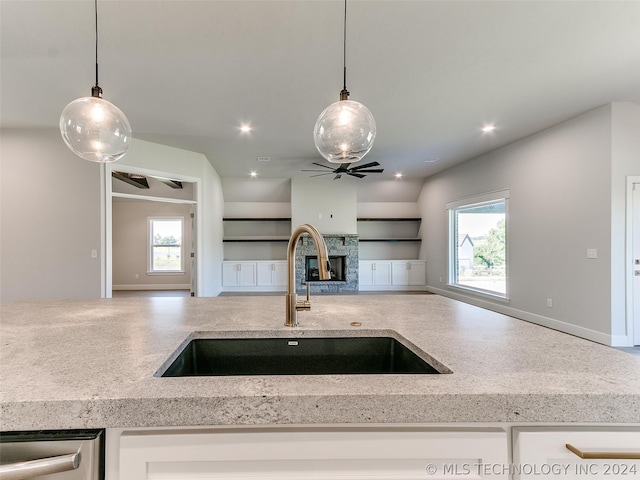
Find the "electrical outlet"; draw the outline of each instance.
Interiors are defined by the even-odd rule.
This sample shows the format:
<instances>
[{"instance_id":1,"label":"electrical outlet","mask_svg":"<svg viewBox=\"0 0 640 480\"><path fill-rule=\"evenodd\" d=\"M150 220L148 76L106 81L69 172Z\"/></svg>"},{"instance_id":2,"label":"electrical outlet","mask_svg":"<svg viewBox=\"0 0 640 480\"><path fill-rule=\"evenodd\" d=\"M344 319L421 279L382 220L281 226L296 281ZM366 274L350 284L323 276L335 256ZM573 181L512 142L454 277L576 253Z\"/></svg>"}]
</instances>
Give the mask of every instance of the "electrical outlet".
<instances>
[{"instance_id":1,"label":"electrical outlet","mask_svg":"<svg viewBox=\"0 0 640 480\"><path fill-rule=\"evenodd\" d=\"M92 249L90 253L91 254L91 258L95 258L94 259L98 257L98 251L96 249Z\"/></svg>"},{"instance_id":2,"label":"electrical outlet","mask_svg":"<svg viewBox=\"0 0 640 480\"><path fill-rule=\"evenodd\" d=\"M597 259L598 257L597 253L597 249L593 248L589 248L591 249L587 249L587 258L590 259Z\"/></svg>"},{"instance_id":3,"label":"electrical outlet","mask_svg":"<svg viewBox=\"0 0 640 480\"><path fill-rule=\"evenodd\" d=\"M551 298L547 298L547 306L548 308L552 308L553 306L553 302Z\"/></svg>"}]
</instances>

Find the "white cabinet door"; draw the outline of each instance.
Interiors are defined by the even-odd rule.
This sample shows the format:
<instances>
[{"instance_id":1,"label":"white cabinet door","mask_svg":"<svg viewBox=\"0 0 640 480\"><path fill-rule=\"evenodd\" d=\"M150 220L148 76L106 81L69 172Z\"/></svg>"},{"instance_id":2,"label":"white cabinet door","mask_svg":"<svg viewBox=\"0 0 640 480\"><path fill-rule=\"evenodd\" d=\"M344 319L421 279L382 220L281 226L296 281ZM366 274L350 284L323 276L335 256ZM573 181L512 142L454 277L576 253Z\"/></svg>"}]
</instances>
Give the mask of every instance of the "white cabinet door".
<instances>
[{"instance_id":1,"label":"white cabinet door","mask_svg":"<svg viewBox=\"0 0 640 480\"><path fill-rule=\"evenodd\" d=\"M375 286L389 286L392 284L391 269L391 261L376 261L373 265L373 281Z\"/></svg>"},{"instance_id":2,"label":"white cabinet door","mask_svg":"<svg viewBox=\"0 0 640 480\"><path fill-rule=\"evenodd\" d=\"M373 269L374 261L359 261L359 286L364 287L373 286L374 282L373 273Z\"/></svg>"},{"instance_id":3,"label":"white cabinet door","mask_svg":"<svg viewBox=\"0 0 640 480\"><path fill-rule=\"evenodd\" d=\"M287 283L287 276L288 272L287 267L287 261L282 261L274 262L268 261L270 262L257 262L257 285L265 287L284 287Z\"/></svg>"},{"instance_id":4,"label":"white cabinet door","mask_svg":"<svg viewBox=\"0 0 640 480\"><path fill-rule=\"evenodd\" d=\"M238 264L235 262L223 262L222 267L222 283L223 287L233 287L238 286Z\"/></svg>"},{"instance_id":5,"label":"white cabinet door","mask_svg":"<svg viewBox=\"0 0 640 480\"><path fill-rule=\"evenodd\" d=\"M256 286L256 262L223 262L222 269L222 283L223 287Z\"/></svg>"},{"instance_id":6,"label":"white cabinet door","mask_svg":"<svg viewBox=\"0 0 640 480\"><path fill-rule=\"evenodd\" d=\"M506 431L496 428L442 428L398 427L383 428L351 427L295 428L212 428L206 429L124 432L120 437L119 480L176 479L253 479L321 480L337 479L380 480L384 479L443 480L468 480L472 479L507 480L508 474L482 471L480 465L508 465L508 443Z\"/></svg>"},{"instance_id":7,"label":"white cabinet door","mask_svg":"<svg viewBox=\"0 0 640 480\"><path fill-rule=\"evenodd\" d=\"M283 287L287 287L288 275L288 266L286 261L279 262L273 262L274 267L273 271L272 284L274 286Z\"/></svg>"},{"instance_id":8,"label":"white cabinet door","mask_svg":"<svg viewBox=\"0 0 640 480\"><path fill-rule=\"evenodd\" d=\"M394 261L392 264L392 285L409 285L409 272L410 266L409 262L403 261Z\"/></svg>"},{"instance_id":9,"label":"white cabinet door","mask_svg":"<svg viewBox=\"0 0 640 480\"><path fill-rule=\"evenodd\" d=\"M409 260L407 261L392 261L392 283L395 286L410 285L416 286L417 285L426 285L426 278L425 261L419 261Z\"/></svg>"},{"instance_id":10,"label":"white cabinet door","mask_svg":"<svg viewBox=\"0 0 640 480\"><path fill-rule=\"evenodd\" d=\"M272 281L273 263L271 262L257 262L257 286L272 286Z\"/></svg>"},{"instance_id":11,"label":"white cabinet door","mask_svg":"<svg viewBox=\"0 0 640 480\"><path fill-rule=\"evenodd\" d=\"M588 480L619 478L640 478L640 427L577 427L573 428L557 427L514 427L513 476L514 480L547 478L552 477L568 480L575 479ZM580 458L580 451L586 456L594 458ZM570 451L569 445L576 451ZM635 459L629 458L635 455Z\"/></svg>"},{"instance_id":12,"label":"white cabinet door","mask_svg":"<svg viewBox=\"0 0 640 480\"><path fill-rule=\"evenodd\" d=\"M257 266L255 262L244 262L237 264L239 265L238 276L239 274L238 286L256 286L257 280Z\"/></svg>"}]
</instances>

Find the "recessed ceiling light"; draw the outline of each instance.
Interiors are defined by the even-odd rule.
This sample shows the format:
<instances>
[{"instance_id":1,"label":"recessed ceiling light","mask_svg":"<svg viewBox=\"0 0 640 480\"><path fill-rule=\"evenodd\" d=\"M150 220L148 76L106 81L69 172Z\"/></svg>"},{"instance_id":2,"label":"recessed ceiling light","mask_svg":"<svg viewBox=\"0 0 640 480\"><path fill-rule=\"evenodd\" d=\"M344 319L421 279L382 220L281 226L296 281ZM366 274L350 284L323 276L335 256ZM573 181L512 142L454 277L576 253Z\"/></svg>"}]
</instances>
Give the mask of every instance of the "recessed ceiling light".
<instances>
[{"instance_id":1,"label":"recessed ceiling light","mask_svg":"<svg viewBox=\"0 0 640 480\"><path fill-rule=\"evenodd\" d=\"M402 173L399 172L395 174L395 178L400 179L398 178L402 178Z\"/></svg>"},{"instance_id":2,"label":"recessed ceiling light","mask_svg":"<svg viewBox=\"0 0 640 480\"><path fill-rule=\"evenodd\" d=\"M484 127L480 130L484 133L488 133L493 131L496 129L495 125L491 124L486 124L488 125L482 126Z\"/></svg>"},{"instance_id":3,"label":"recessed ceiling light","mask_svg":"<svg viewBox=\"0 0 640 480\"><path fill-rule=\"evenodd\" d=\"M243 124L239 127L241 132L246 133L252 132L251 131L252 129L250 125L248 124Z\"/></svg>"},{"instance_id":4,"label":"recessed ceiling light","mask_svg":"<svg viewBox=\"0 0 640 480\"><path fill-rule=\"evenodd\" d=\"M256 171L251 171L250 174L250 176L254 178L258 176L256 175L258 175Z\"/></svg>"},{"instance_id":5,"label":"recessed ceiling light","mask_svg":"<svg viewBox=\"0 0 640 480\"><path fill-rule=\"evenodd\" d=\"M424 160L425 163L435 163L439 161L441 159L439 158L432 158Z\"/></svg>"}]
</instances>

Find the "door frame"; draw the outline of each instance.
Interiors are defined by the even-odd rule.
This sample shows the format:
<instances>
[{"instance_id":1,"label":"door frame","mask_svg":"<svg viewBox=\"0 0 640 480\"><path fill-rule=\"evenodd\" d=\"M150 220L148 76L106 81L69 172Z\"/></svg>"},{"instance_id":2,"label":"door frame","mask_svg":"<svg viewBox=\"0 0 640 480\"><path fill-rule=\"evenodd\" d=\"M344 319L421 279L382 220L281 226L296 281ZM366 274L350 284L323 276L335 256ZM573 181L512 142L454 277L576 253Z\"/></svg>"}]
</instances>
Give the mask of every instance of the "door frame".
<instances>
[{"instance_id":1,"label":"door frame","mask_svg":"<svg viewBox=\"0 0 640 480\"><path fill-rule=\"evenodd\" d=\"M201 197L200 178L183 175L171 172L167 172L129 166L123 164L117 165L110 164L102 164L101 173L101 221L103 233L101 241L101 271L101 298L112 298L112 273L113 263L112 240L112 203L114 197L124 197L168 203L181 203L193 205L195 221L195 233L192 237L192 243L195 243L195 263L196 272L191 273L191 296L198 296L198 283L195 279L200 268L200 243L197 238L198 233L202 231L200 223L201 215L199 214ZM137 174L148 176L170 178L176 180L193 184L195 200L184 200L141 195L119 194L112 191L112 173L115 170L126 173Z\"/></svg>"},{"instance_id":2,"label":"door frame","mask_svg":"<svg viewBox=\"0 0 640 480\"><path fill-rule=\"evenodd\" d=\"M626 329L629 346L640 345L640 315L634 315L634 298L633 285L634 281L633 248L633 200L634 184L640 184L640 176L627 176L626 197L626 230L625 273L626 279L625 283L626 287L625 291L626 305Z\"/></svg>"}]
</instances>

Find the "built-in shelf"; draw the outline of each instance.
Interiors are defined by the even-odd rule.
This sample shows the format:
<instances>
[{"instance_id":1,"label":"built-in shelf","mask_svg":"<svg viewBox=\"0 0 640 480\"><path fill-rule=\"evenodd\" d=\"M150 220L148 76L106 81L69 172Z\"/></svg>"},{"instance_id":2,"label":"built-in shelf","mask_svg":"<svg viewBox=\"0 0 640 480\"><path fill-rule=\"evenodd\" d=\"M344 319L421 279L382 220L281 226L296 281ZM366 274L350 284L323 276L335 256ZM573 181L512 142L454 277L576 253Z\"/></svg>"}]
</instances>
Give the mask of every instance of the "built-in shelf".
<instances>
[{"instance_id":1,"label":"built-in shelf","mask_svg":"<svg viewBox=\"0 0 640 480\"><path fill-rule=\"evenodd\" d=\"M357 218L357 221L366 222L416 222L420 223L422 218L416 217L401 217L403 218L396 217L391 218Z\"/></svg>"},{"instance_id":2,"label":"built-in shelf","mask_svg":"<svg viewBox=\"0 0 640 480\"><path fill-rule=\"evenodd\" d=\"M233 237L224 237L223 242L289 242L289 236L235 236Z\"/></svg>"},{"instance_id":3,"label":"built-in shelf","mask_svg":"<svg viewBox=\"0 0 640 480\"><path fill-rule=\"evenodd\" d=\"M225 245L224 252L224 259L232 261L249 260L271 261L286 258L286 249L291 233L291 217L224 217L223 222L224 231L223 240Z\"/></svg>"},{"instance_id":4,"label":"built-in shelf","mask_svg":"<svg viewBox=\"0 0 640 480\"><path fill-rule=\"evenodd\" d=\"M260 218L238 217L225 217L222 221L243 222L290 222L292 218L283 218L279 217L269 218Z\"/></svg>"},{"instance_id":5,"label":"built-in shelf","mask_svg":"<svg viewBox=\"0 0 640 480\"><path fill-rule=\"evenodd\" d=\"M360 237L358 242L421 242L421 238L401 238L387 237L365 238Z\"/></svg>"}]
</instances>

